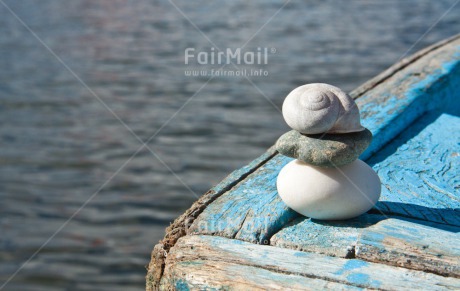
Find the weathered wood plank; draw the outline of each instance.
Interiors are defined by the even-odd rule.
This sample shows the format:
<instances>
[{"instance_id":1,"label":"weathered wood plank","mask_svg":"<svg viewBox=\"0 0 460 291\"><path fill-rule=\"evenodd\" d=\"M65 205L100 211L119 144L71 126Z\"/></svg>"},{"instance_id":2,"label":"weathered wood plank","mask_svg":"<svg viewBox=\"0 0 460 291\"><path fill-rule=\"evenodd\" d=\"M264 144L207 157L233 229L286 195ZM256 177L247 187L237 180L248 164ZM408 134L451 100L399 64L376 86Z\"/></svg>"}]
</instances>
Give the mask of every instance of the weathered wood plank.
<instances>
[{"instance_id":1,"label":"weathered wood plank","mask_svg":"<svg viewBox=\"0 0 460 291\"><path fill-rule=\"evenodd\" d=\"M349 221L335 222L323 222L306 219L300 219L290 226L283 229L272 237L271 244L276 246L342 257L352 257L356 245L356 257L446 275L459 277L460 252L458 248L460 227L459 196L460 179L459 170L460 118L444 114L432 122L434 118L428 115L425 121L421 120L416 124L410 127L396 139L373 157L369 162L378 162L374 166L382 181L383 187L381 200L377 206L383 213L418 218L422 220L402 220L379 215L365 215ZM446 224L458 226L449 228ZM441 224L426 222L433 221Z\"/></svg>"},{"instance_id":2,"label":"weathered wood plank","mask_svg":"<svg viewBox=\"0 0 460 291\"><path fill-rule=\"evenodd\" d=\"M269 237L288 222L298 215L281 201L276 189L276 180L279 170L292 159L279 155L277 155L250 175L243 181L208 206L195 222L192 225L189 233L194 234L208 234L217 235L229 238L234 238L255 243L264 244L268 244Z\"/></svg>"},{"instance_id":3,"label":"weathered wood plank","mask_svg":"<svg viewBox=\"0 0 460 291\"><path fill-rule=\"evenodd\" d=\"M205 263L216 266L217 270L228 268L230 264L261 269L276 273L329 281L340 284L365 288L399 290L437 290L456 289L460 288L460 280L412 270L367 262L355 259L350 260L268 246L263 246L215 236L187 236L180 239L171 250L167 258L166 267L162 282L164 288L171 287L171 283L177 286L177 270L184 272L183 264L187 262L192 265ZM180 275L182 287L200 281L205 285L214 275L210 269L208 273L195 276ZM254 273L237 273L243 277L233 278L253 285L254 279Z\"/></svg>"},{"instance_id":4,"label":"weathered wood plank","mask_svg":"<svg viewBox=\"0 0 460 291\"><path fill-rule=\"evenodd\" d=\"M168 265L167 276L163 280L160 289L167 290L173 289L178 290L263 290L364 290L361 288L342 284L314 278L309 278L297 275L279 273L256 267L241 265L234 263L196 260L192 261L179 262L173 265Z\"/></svg>"},{"instance_id":5,"label":"weathered wood plank","mask_svg":"<svg viewBox=\"0 0 460 291\"><path fill-rule=\"evenodd\" d=\"M204 208L221 195L251 173L261 165L274 156L276 152L273 147L259 157L247 165L233 172L217 185L211 189L206 193L197 201L182 215L175 220L166 230L166 234L163 240L153 247L151 258L146 277L146 290L156 290L157 288L164 269L166 255L169 250L176 242L179 238L185 235L188 229L197 216L202 212Z\"/></svg>"},{"instance_id":6,"label":"weathered wood plank","mask_svg":"<svg viewBox=\"0 0 460 291\"><path fill-rule=\"evenodd\" d=\"M460 277L460 227L451 226L413 219L388 217L374 214L366 214L351 220L343 221L319 221L306 218L301 218L295 221L289 226L284 228L272 237L271 245L279 247L317 253L345 258L358 258L368 261L383 263L417 270L426 271L446 276Z\"/></svg>"},{"instance_id":7,"label":"weathered wood plank","mask_svg":"<svg viewBox=\"0 0 460 291\"><path fill-rule=\"evenodd\" d=\"M396 63L378 75L371 79L367 81L363 84L351 92L350 96L355 99L360 97L378 85L384 83L388 79L409 65L413 64L421 58L425 56L429 53L460 39L460 33L451 37L429 46L407 57Z\"/></svg>"},{"instance_id":8,"label":"weathered wood plank","mask_svg":"<svg viewBox=\"0 0 460 291\"><path fill-rule=\"evenodd\" d=\"M460 40L456 40L449 46L430 53L429 58L406 68L360 98L357 102L363 113L363 123L375 133L374 142L378 147L371 148L371 153L393 138L407 126L409 122L417 117L430 108L427 98L437 98L437 105L452 101L447 97L453 86L460 86ZM190 228L190 234L211 234L258 243L266 243L271 235L296 216L277 196L276 183L277 174L282 167L292 159L277 155L267 163L265 168L258 170L241 182L233 189L225 193L203 211ZM380 211L408 215L403 209L407 208L408 203L417 204L417 199L423 199L416 195L412 195L409 199L396 199L390 195L383 195L382 200L386 199L391 202L379 207ZM413 211L407 216L420 217L428 206L425 199L418 211ZM457 78L449 77L458 70ZM454 214L449 222L454 223L456 218ZM444 208L445 204L440 204L437 208Z\"/></svg>"},{"instance_id":9,"label":"weathered wood plank","mask_svg":"<svg viewBox=\"0 0 460 291\"><path fill-rule=\"evenodd\" d=\"M404 131L407 126L428 111L438 110L457 115L460 111L460 103L457 99L458 95L457 89L460 85L460 39L457 38L449 44L431 52L393 75L384 82L376 86L355 101L360 109L363 125L371 131L375 137L369 148L362 154L361 158L366 159L370 157L400 133Z\"/></svg>"},{"instance_id":10,"label":"weathered wood plank","mask_svg":"<svg viewBox=\"0 0 460 291\"><path fill-rule=\"evenodd\" d=\"M424 128L423 127L432 120L429 115L412 126L408 127L399 137L368 161L380 177L382 184L382 193L377 208L385 213L394 214L453 225L460 226L460 117L443 114L430 124Z\"/></svg>"},{"instance_id":11,"label":"weathered wood plank","mask_svg":"<svg viewBox=\"0 0 460 291\"><path fill-rule=\"evenodd\" d=\"M196 217L212 202L221 195L230 189L257 169L272 158L276 154L276 150L272 147L268 151L247 165L233 172L217 185L212 188L201 197L198 201L194 203L190 209L185 212L182 216L175 220L171 226L166 229L166 235L162 242L165 246L166 252L173 245L174 245L178 238L184 235Z\"/></svg>"},{"instance_id":12,"label":"weathered wood plank","mask_svg":"<svg viewBox=\"0 0 460 291\"><path fill-rule=\"evenodd\" d=\"M455 227L427 222L425 225L419 224L414 220L389 219L385 219L380 222L364 230L358 240L356 247L356 257L369 261L382 263L439 274L445 276L449 276L460 278L460 227Z\"/></svg>"},{"instance_id":13,"label":"weathered wood plank","mask_svg":"<svg viewBox=\"0 0 460 291\"><path fill-rule=\"evenodd\" d=\"M458 145L460 141L460 119L449 115L442 115L441 117L421 131L418 135L412 138L413 133L421 129L409 127L394 143L399 145L402 140L408 140L392 155L374 166L382 181L382 195L380 201L377 205L377 209L383 213L394 214L437 222L460 226L460 198L456 189L460 186L460 178L456 165L460 159ZM190 228L190 233L197 234L210 234L264 244L280 229L289 221L299 216L288 208L277 195L276 180L280 168L292 159L277 155L243 181L207 207ZM382 154L377 154L371 161L377 161L387 156L389 150L385 150ZM395 148L392 143L387 148Z\"/></svg>"},{"instance_id":14,"label":"weathered wood plank","mask_svg":"<svg viewBox=\"0 0 460 291\"><path fill-rule=\"evenodd\" d=\"M380 215L372 215L366 214L353 219L342 221L324 221L316 220L304 217L300 217L274 235L270 240L270 244L274 246L296 250L317 253L336 257L347 258L355 258L355 247L361 233L365 228L373 225L386 218Z\"/></svg>"},{"instance_id":15,"label":"weathered wood plank","mask_svg":"<svg viewBox=\"0 0 460 291\"><path fill-rule=\"evenodd\" d=\"M358 97L357 102L364 118L363 122L374 134L374 142L371 147L361 158L368 158L396 136L411 122L428 110L450 103L458 106L451 106L446 112L458 112L460 102L451 103L458 96L456 91L460 84L460 61L460 40L458 36L437 44L402 61L364 85L352 92L352 97ZM207 193L171 225L163 241L156 245L152 253L152 258L147 276L147 290L153 290L158 283L163 271L165 255L180 237L184 236L192 222L198 224L196 219L206 207L223 194L228 193L230 188L244 180L251 173L271 157L267 156L260 161L255 161L251 167L242 171L237 171L226 180ZM250 227L240 233L239 238L265 243L262 237L269 237L268 232L263 232L266 224L258 222L252 222L244 220L244 225L259 225L262 229L257 229ZM381 204L388 212L401 213L405 211L401 204ZM265 219L265 215L255 212L248 211L245 216L249 220L260 215ZM270 221L281 221L279 218L287 214L279 211L277 218L270 217ZM236 232L232 230L227 233L239 233L239 223ZM255 234L246 235L251 229ZM418 211L426 211L423 207ZM243 196L245 191L240 189ZM394 211L399 207L401 211Z\"/></svg>"}]
</instances>

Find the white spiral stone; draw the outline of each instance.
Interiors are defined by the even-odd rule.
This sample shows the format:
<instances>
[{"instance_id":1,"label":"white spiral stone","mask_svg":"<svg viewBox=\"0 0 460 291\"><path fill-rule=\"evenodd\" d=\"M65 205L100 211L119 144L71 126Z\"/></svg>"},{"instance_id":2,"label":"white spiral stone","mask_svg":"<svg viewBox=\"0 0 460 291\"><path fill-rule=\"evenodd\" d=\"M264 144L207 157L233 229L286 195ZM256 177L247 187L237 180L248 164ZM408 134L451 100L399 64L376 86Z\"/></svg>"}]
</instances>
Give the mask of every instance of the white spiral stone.
<instances>
[{"instance_id":1,"label":"white spiral stone","mask_svg":"<svg viewBox=\"0 0 460 291\"><path fill-rule=\"evenodd\" d=\"M282 108L283 116L287 124L293 129L305 134L334 133L343 133L356 132L364 130L360 123L359 109L354 101L350 96L340 89L331 85L319 83L314 83L301 86L293 90L286 98Z\"/></svg>"}]
</instances>

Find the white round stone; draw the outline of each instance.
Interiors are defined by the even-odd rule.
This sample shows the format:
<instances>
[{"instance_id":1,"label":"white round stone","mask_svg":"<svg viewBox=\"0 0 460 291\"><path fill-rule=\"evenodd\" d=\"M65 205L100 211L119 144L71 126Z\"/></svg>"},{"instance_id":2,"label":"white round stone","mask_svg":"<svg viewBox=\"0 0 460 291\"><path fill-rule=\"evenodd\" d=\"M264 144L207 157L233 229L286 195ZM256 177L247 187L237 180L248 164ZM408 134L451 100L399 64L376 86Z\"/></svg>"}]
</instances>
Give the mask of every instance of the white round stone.
<instances>
[{"instance_id":1,"label":"white round stone","mask_svg":"<svg viewBox=\"0 0 460 291\"><path fill-rule=\"evenodd\" d=\"M328 220L339 220L352 218L360 215L371 209L379 199L381 190L381 182L374 170L361 160L357 160L347 165L337 168L328 168L316 167L302 162L298 160L294 160L282 168L277 179L277 186L278 192L283 201L291 208L297 212L305 216L317 219Z\"/></svg>"}]
</instances>

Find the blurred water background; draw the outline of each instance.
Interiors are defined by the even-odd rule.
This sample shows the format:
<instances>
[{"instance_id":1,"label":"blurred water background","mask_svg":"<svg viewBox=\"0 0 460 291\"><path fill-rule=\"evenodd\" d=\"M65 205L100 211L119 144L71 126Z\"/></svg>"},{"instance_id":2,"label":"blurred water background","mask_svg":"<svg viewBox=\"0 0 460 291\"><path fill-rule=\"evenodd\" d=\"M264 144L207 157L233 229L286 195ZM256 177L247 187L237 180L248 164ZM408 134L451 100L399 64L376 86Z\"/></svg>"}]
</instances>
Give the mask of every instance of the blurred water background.
<instances>
[{"instance_id":1,"label":"blurred water background","mask_svg":"<svg viewBox=\"0 0 460 291\"><path fill-rule=\"evenodd\" d=\"M260 155L288 128L273 103L279 108L286 94L295 87L308 82L326 82L350 91L397 61L456 1L451 0L361 1L292 1L279 11L283 1L242 1L217 2L174 0L174 4L221 49L240 47L251 38L245 49L271 48L267 65L242 67L267 70L269 76L249 77L256 87L243 77L216 77L205 85L208 77L185 76L184 71L194 68L219 69L216 65L184 65L184 50L189 47L209 52L212 46L169 1L75 0L71 1L51 0L2 0L117 115L144 141L161 129L149 144L164 164L144 147L128 164L124 164L142 145L87 88L85 88L0 2L0 286L23 266L3 290L142 290L151 249L164 234L164 228L194 202L202 194L232 171ZM411 49L410 53L460 31L460 4L448 13ZM101 190L67 225L62 225L102 186ZM49 242L28 263L24 264L45 242ZM188 101L184 108L166 125L161 127Z\"/></svg>"}]
</instances>

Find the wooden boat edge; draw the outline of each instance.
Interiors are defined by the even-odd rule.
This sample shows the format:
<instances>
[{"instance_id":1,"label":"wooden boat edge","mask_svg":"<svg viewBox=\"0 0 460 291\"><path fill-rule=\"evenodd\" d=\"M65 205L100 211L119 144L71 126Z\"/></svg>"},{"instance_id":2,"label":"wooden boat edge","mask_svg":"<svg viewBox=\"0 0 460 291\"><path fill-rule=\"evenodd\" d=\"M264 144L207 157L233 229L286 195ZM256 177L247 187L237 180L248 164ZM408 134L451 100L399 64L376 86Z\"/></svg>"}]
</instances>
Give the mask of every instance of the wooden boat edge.
<instances>
[{"instance_id":1,"label":"wooden boat edge","mask_svg":"<svg viewBox=\"0 0 460 291\"><path fill-rule=\"evenodd\" d=\"M188 228L204 209L217 198L265 163L277 154L274 148L270 148L267 152L243 168L235 171L231 174L223 181L206 193L188 209L185 213L175 220L171 226L167 228L165 238L156 245L152 252L151 261L148 267L148 271L146 279L147 286L147 290L154 290L157 288L164 271L166 256L170 249L174 246L178 239L186 235ZM405 70L407 67L422 61L432 53L442 49L460 38L460 34L440 42L424 49L409 57L402 60L372 79L360 86L351 93L352 97L358 99L362 98L365 94L378 86L384 84L386 80L398 73Z\"/></svg>"}]
</instances>

